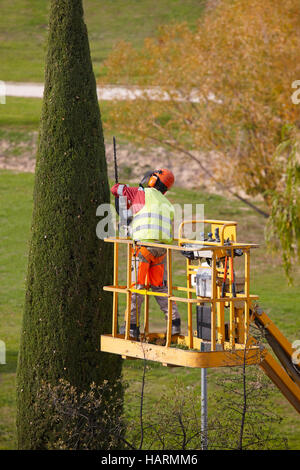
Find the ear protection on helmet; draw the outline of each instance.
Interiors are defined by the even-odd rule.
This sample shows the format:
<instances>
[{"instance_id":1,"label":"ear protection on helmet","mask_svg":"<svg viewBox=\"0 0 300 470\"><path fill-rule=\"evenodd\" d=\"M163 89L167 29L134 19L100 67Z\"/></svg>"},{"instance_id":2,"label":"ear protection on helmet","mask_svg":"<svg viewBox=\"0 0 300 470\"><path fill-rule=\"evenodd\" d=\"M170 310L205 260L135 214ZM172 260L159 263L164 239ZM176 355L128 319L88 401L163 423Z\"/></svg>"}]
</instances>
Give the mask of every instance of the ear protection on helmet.
<instances>
[{"instance_id":1,"label":"ear protection on helmet","mask_svg":"<svg viewBox=\"0 0 300 470\"><path fill-rule=\"evenodd\" d=\"M148 187L155 187L159 184L160 180L159 175L163 174L161 170L155 170L152 174L150 178L148 183Z\"/></svg>"},{"instance_id":2,"label":"ear protection on helmet","mask_svg":"<svg viewBox=\"0 0 300 470\"><path fill-rule=\"evenodd\" d=\"M149 187L155 187L155 186L159 180L159 178L158 174L162 173L161 172L160 170L151 171L153 170L146 172L140 183L143 187L145 185Z\"/></svg>"},{"instance_id":3,"label":"ear protection on helmet","mask_svg":"<svg viewBox=\"0 0 300 470\"><path fill-rule=\"evenodd\" d=\"M152 175L149 180L148 183L148 187L155 187L155 186L157 183L159 179L157 175L156 174L152 174Z\"/></svg>"},{"instance_id":4,"label":"ear protection on helmet","mask_svg":"<svg viewBox=\"0 0 300 470\"><path fill-rule=\"evenodd\" d=\"M141 181L140 180L140 185L143 186L148 186L149 184L149 182L153 174L153 173L152 169L151 171L146 172Z\"/></svg>"},{"instance_id":5,"label":"ear protection on helmet","mask_svg":"<svg viewBox=\"0 0 300 470\"><path fill-rule=\"evenodd\" d=\"M164 169L160 169L160 170L149 171L145 174L140 183L140 185L144 187L145 184L147 187L154 188L158 190L163 193L167 192L168 188L171 187L174 181L174 175L168 170ZM162 178L163 180L160 179Z\"/></svg>"}]
</instances>

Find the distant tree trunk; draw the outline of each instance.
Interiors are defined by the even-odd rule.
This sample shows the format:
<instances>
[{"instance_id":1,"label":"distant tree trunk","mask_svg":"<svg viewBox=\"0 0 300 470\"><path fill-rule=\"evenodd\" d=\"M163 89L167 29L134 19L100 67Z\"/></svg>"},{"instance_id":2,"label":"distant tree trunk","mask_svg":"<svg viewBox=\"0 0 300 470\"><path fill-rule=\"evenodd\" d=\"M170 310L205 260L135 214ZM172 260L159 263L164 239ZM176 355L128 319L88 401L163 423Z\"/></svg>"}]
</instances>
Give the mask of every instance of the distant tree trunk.
<instances>
[{"instance_id":1,"label":"distant tree trunk","mask_svg":"<svg viewBox=\"0 0 300 470\"><path fill-rule=\"evenodd\" d=\"M99 337L102 332L108 332L111 324L111 297L102 290L102 286L111 283L112 271L112 253L110 247L96 237L96 209L99 204L109 202L109 191L103 134L89 47L87 31L83 18L82 0L51 0L48 46L45 73L45 86L36 169L33 216L27 280L27 287L17 375L17 391L18 411L17 420L19 449L45 449L49 440L49 421L36 404L37 392L43 381L56 385L61 377L79 390L87 391L91 382L102 383L105 379L114 382L121 376L121 361L120 357L99 352ZM103 436L103 441L98 443L98 448L105 448L107 436ZM118 399L122 394L122 390L118 388ZM114 400L113 394L107 398Z\"/></svg>"}]
</instances>

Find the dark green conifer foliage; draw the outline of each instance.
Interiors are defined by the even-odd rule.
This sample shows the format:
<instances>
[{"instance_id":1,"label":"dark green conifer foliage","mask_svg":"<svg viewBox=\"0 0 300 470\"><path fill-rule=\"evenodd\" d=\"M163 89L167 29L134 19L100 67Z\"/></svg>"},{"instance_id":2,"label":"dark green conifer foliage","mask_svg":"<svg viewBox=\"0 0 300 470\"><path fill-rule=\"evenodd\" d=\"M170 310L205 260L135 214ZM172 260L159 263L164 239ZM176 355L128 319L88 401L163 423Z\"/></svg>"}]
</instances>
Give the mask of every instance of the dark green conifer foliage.
<instances>
[{"instance_id":1,"label":"dark green conifer foliage","mask_svg":"<svg viewBox=\"0 0 300 470\"><path fill-rule=\"evenodd\" d=\"M35 404L37 390L43 381L56 385L60 378L68 381L79 390L87 390L92 381L99 385L105 379L114 381L119 378L121 371L121 361L118 357L99 352L99 337L102 332L109 332L111 327L111 296L102 291L102 286L111 283L112 253L109 245L96 237L96 209L99 204L109 202L109 191L102 126L96 91L96 84L91 62L87 31L83 18L82 0L51 0L48 46L45 73L45 88L41 121L34 193L34 205L26 291L26 296L17 377L18 414L17 419L19 449L42 449L46 447L49 437L48 417L40 414Z\"/></svg>"}]
</instances>

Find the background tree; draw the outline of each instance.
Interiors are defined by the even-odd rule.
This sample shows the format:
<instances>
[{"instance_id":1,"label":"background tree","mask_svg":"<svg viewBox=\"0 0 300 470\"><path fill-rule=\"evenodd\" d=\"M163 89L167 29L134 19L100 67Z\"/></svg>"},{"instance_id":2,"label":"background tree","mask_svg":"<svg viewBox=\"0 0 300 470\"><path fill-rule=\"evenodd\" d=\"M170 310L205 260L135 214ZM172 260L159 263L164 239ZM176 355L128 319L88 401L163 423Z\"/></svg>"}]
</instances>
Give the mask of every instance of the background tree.
<instances>
[{"instance_id":1,"label":"background tree","mask_svg":"<svg viewBox=\"0 0 300 470\"><path fill-rule=\"evenodd\" d=\"M122 446L129 446L124 437L125 428L123 419L115 419L122 407L122 396L118 398L118 387L123 386L117 380L113 384L105 381L100 385L96 386L95 382L90 384L90 388L79 393L77 389L61 378L56 386L46 383L42 383L37 395L35 407L49 416L49 421L52 431L52 439L47 444L48 450L62 450L97 449L100 441L104 444L106 450L118 448ZM114 400L106 400L107 395L114 397ZM103 438L105 435L105 443Z\"/></svg>"},{"instance_id":2,"label":"background tree","mask_svg":"<svg viewBox=\"0 0 300 470\"><path fill-rule=\"evenodd\" d=\"M281 183L277 190L270 193L272 200L271 215L266 228L266 238L269 245L275 252L280 252L282 256L283 264L286 274L290 282L292 282L292 270L293 266L299 265L300 245L300 134L295 127L288 128L284 131L283 142L277 148L274 159L282 175Z\"/></svg>"},{"instance_id":3,"label":"background tree","mask_svg":"<svg viewBox=\"0 0 300 470\"><path fill-rule=\"evenodd\" d=\"M81 0L52 0L50 12L48 48L45 73L45 89L41 121L34 193L34 205L27 282L27 288L17 378L18 411L17 424L19 449L42 449L48 447L54 434L51 417L35 404L41 384L45 382L55 387L61 379L68 381L78 394L87 392L93 382L98 386L105 379L112 383L119 377L121 370L120 357L99 353L99 335L110 328L111 314L111 298L101 290L103 285L111 282L112 253L108 245L96 238L96 209L99 204L109 201L109 192L102 127L86 29ZM101 437L98 433L97 448L106 448L104 430ZM114 393L106 393L109 400L122 393L121 387L117 387ZM116 420L121 410L121 405L115 408ZM81 448L80 438L76 448Z\"/></svg>"},{"instance_id":4,"label":"background tree","mask_svg":"<svg viewBox=\"0 0 300 470\"><path fill-rule=\"evenodd\" d=\"M106 80L110 83L136 84L145 87L144 98L114 106L108 121L113 127L117 121L119 130L143 144L146 139L152 143L165 145L175 153L197 161L209 180L217 182L222 188L239 197L263 195L269 212L272 201L270 191L276 191L281 180L281 170L274 162L273 154L281 141L281 130L284 125L292 123L299 126L299 110L291 100L292 84L300 74L298 55L300 48L300 19L297 1L261 0L222 0L206 13L204 19L200 19L195 32L184 24L165 26L160 29L156 38L146 40L142 50L137 51L130 44L120 43L106 62L107 70ZM212 152L209 160L204 160L205 153Z\"/></svg>"},{"instance_id":5,"label":"background tree","mask_svg":"<svg viewBox=\"0 0 300 470\"><path fill-rule=\"evenodd\" d=\"M209 406L213 411L212 416L209 421L212 421L208 431L208 441L210 449L242 450L257 450L288 449L288 441L277 432L275 426L283 422L282 417L275 413L272 393L274 387L258 366L245 366L241 368L227 367L225 373L219 375L216 379L216 388Z\"/></svg>"},{"instance_id":6,"label":"background tree","mask_svg":"<svg viewBox=\"0 0 300 470\"><path fill-rule=\"evenodd\" d=\"M208 450L276 449L287 448L287 439L281 437L275 427L282 423L282 418L274 412L274 386L259 367L247 365L245 353L243 366L234 367L230 366L217 371L211 370L209 375L208 404L208 421L206 430L201 429L201 390L199 380L187 386L181 377L161 388L159 400L154 401L151 392L153 385L149 383L146 371L150 369L151 365L143 368L142 385L136 396L136 404L132 401L130 411L126 418L126 440L125 445L127 449L160 450L201 450L206 437ZM264 340L259 330L255 329L254 335L259 342ZM235 353L230 352L230 364ZM116 429L112 427L111 432L116 433ZM136 412L132 413L136 405Z\"/></svg>"}]
</instances>

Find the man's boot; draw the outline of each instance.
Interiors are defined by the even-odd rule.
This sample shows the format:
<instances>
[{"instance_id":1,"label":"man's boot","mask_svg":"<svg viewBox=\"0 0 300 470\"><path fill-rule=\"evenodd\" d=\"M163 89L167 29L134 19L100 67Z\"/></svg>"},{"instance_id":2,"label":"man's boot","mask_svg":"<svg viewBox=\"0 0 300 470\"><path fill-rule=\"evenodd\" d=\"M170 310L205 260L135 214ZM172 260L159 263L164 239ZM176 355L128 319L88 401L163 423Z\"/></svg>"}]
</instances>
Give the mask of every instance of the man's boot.
<instances>
[{"instance_id":1,"label":"man's boot","mask_svg":"<svg viewBox=\"0 0 300 470\"><path fill-rule=\"evenodd\" d=\"M136 339L138 339L140 335L140 331L139 327L136 326L136 324L130 324L130 333L129 331L130 336ZM124 335L125 335L126 327L126 323L124 323L120 328L119 330L119 334Z\"/></svg>"},{"instance_id":2,"label":"man's boot","mask_svg":"<svg viewBox=\"0 0 300 470\"><path fill-rule=\"evenodd\" d=\"M172 326L171 335L180 335L181 333L181 320L179 317L178 319L172 320Z\"/></svg>"}]
</instances>

